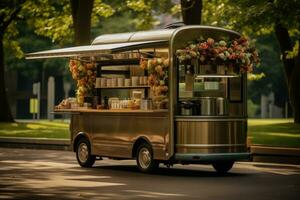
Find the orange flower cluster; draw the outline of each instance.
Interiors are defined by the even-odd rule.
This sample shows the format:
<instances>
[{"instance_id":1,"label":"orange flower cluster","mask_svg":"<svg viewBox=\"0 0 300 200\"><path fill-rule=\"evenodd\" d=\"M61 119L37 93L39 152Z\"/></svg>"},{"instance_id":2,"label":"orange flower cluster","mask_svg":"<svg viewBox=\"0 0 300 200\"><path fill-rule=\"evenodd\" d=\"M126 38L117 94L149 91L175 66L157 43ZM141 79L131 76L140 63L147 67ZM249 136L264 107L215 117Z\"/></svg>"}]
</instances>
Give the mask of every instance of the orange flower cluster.
<instances>
[{"instance_id":1,"label":"orange flower cluster","mask_svg":"<svg viewBox=\"0 0 300 200\"><path fill-rule=\"evenodd\" d=\"M154 96L163 96L167 94L168 90L168 77L169 59L167 58L154 58L150 59L142 58L140 62L140 67L147 70L149 75L148 79L148 83Z\"/></svg>"},{"instance_id":2,"label":"orange flower cluster","mask_svg":"<svg viewBox=\"0 0 300 200\"><path fill-rule=\"evenodd\" d=\"M84 97L88 96L92 96L95 87L96 73L96 65L93 63L89 63L81 62L77 60L70 60L69 65L69 69L72 75L72 77L77 83L77 89L76 93L77 97L77 102L81 105L83 105L84 101Z\"/></svg>"}]
</instances>

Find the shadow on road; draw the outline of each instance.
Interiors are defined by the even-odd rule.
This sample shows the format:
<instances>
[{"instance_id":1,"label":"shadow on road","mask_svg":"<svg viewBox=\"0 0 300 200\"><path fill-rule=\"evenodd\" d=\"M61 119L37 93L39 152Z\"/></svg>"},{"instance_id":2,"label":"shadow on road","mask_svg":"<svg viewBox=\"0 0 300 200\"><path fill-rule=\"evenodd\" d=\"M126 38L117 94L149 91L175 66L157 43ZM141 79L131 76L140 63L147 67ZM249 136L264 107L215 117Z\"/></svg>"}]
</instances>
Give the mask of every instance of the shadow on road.
<instances>
[{"instance_id":1,"label":"shadow on road","mask_svg":"<svg viewBox=\"0 0 300 200\"><path fill-rule=\"evenodd\" d=\"M196 169L192 169L172 168L161 167L151 174L147 174L152 176L155 175L164 176L185 177L198 177L196 178L203 177L234 177L249 176L252 174L238 173L234 172L230 172L226 174L219 174L214 171L209 171ZM106 166L108 165L104 166L96 166L92 168L95 170L105 170L113 172L127 172L145 175L146 174L144 174L138 170L137 166L133 165L114 165Z\"/></svg>"}]
</instances>

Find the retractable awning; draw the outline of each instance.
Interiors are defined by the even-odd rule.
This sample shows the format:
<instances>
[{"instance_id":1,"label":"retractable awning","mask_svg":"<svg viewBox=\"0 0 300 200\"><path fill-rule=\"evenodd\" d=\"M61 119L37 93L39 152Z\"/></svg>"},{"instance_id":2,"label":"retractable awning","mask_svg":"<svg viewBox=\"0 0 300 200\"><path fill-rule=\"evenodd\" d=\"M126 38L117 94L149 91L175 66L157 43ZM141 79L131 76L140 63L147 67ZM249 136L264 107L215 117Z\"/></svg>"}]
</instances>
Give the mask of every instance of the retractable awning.
<instances>
[{"instance_id":1,"label":"retractable awning","mask_svg":"<svg viewBox=\"0 0 300 200\"><path fill-rule=\"evenodd\" d=\"M117 43L111 44L91 45L66 48L56 49L52 50L42 51L31 53L26 54L26 59L30 59L53 58L60 58L65 57L69 58L74 57L82 57L97 56L101 56L101 54L105 55L115 53L134 50L142 48L154 48L169 44L167 40L157 40L155 41L151 41L131 42Z\"/></svg>"}]
</instances>

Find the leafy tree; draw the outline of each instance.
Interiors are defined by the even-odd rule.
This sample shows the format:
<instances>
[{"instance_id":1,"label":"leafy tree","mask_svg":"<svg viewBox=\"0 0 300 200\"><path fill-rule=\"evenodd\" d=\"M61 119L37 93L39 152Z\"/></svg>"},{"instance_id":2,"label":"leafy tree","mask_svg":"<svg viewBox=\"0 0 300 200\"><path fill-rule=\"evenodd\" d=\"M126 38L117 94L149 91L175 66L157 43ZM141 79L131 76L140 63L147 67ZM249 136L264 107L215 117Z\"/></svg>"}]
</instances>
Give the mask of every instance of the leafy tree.
<instances>
[{"instance_id":1,"label":"leafy tree","mask_svg":"<svg viewBox=\"0 0 300 200\"><path fill-rule=\"evenodd\" d=\"M8 122L10 121L14 121L11 112L7 99L5 82L5 78L4 53L4 40L9 38L5 38L5 32L9 31L13 31L13 28L11 27L10 26L17 17L21 10L24 3L24 1L10 1L6 0L8 1L1 1L0 5L0 97L1 95L0 102L0 121Z\"/></svg>"},{"instance_id":2,"label":"leafy tree","mask_svg":"<svg viewBox=\"0 0 300 200\"><path fill-rule=\"evenodd\" d=\"M172 9L174 5L171 0L126 0L126 4L120 7L119 12L123 12L128 10L133 12L132 13L134 17L134 23L136 27L137 30L144 30L153 28L154 25L158 25L160 23L156 16L158 16L162 14L170 14ZM123 0L121 0L119 5L122 5Z\"/></svg>"},{"instance_id":3,"label":"leafy tree","mask_svg":"<svg viewBox=\"0 0 300 200\"><path fill-rule=\"evenodd\" d=\"M17 37L19 32L17 24L20 20L25 21L29 26L34 27L36 34L48 37L52 39L52 41L61 44L67 44L72 42L72 36L75 35L76 44L85 44L90 43L90 21L98 21L97 16L109 16L113 13L113 9L99 0L94 1L92 0L87 1L79 0L56 0L52 1L46 0L15 0L11 1L5 0L0 2L0 79L0 121L13 121L13 119L7 99L6 86L5 87L4 52L4 47L7 51L9 49L13 51L16 58L23 58L23 52L18 42ZM73 27L73 19L76 21ZM94 10L93 15L91 15L92 9ZM72 27L76 28L74 33ZM73 15L72 19L71 9Z\"/></svg>"},{"instance_id":4,"label":"leafy tree","mask_svg":"<svg viewBox=\"0 0 300 200\"><path fill-rule=\"evenodd\" d=\"M300 56L299 51L294 51L293 56L288 56L294 49L295 44L299 43L300 39L299 29L300 27L300 1L296 0L271 0L257 1L247 0L232 0L228 5L234 8L232 13L227 14L232 18L239 17L238 23L231 24L238 29L244 29L257 34L262 34L274 31L278 43L281 51L281 56L284 68L284 73L288 89L289 98L294 112L294 119L295 123L300 123L300 95L299 91L300 79Z\"/></svg>"},{"instance_id":5,"label":"leafy tree","mask_svg":"<svg viewBox=\"0 0 300 200\"><path fill-rule=\"evenodd\" d=\"M100 17L108 17L114 14L114 9L110 6L100 0L67 0L53 1L47 2L50 0L37 0L35 1L30 1L28 8L30 8L27 13L30 13L30 19L31 25L35 28L35 32L39 35L45 36L51 38L53 41L62 45L74 43L78 45L90 44L91 38L91 28L98 24ZM49 6L43 7L46 3Z\"/></svg>"}]
</instances>

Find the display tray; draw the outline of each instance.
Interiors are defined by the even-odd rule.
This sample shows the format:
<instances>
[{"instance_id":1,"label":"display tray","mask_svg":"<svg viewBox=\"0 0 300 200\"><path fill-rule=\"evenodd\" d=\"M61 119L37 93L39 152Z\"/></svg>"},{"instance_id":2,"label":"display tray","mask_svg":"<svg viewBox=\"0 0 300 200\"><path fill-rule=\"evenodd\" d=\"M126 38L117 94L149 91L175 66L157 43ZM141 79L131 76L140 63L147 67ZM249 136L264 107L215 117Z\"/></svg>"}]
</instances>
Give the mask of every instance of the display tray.
<instances>
[{"instance_id":1,"label":"display tray","mask_svg":"<svg viewBox=\"0 0 300 200\"><path fill-rule=\"evenodd\" d=\"M54 113L79 113L83 112L88 113L123 113L153 113L164 112L168 112L168 110L166 109L148 110L142 110L122 109L93 109L81 108L79 109L56 109L55 108Z\"/></svg>"}]
</instances>

